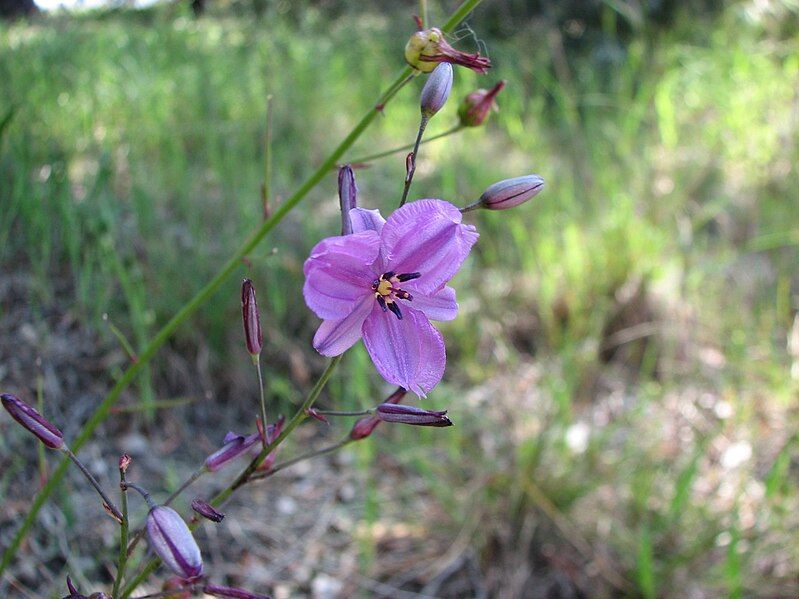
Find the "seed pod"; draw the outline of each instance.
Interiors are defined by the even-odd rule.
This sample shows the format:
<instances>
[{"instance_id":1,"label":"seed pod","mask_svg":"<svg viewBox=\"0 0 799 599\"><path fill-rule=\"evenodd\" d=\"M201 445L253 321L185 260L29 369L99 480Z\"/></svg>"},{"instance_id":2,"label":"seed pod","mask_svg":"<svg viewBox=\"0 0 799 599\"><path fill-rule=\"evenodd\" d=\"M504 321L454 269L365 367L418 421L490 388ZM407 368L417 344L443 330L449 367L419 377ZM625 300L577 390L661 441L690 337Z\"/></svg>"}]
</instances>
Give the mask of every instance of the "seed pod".
<instances>
[{"instance_id":1,"label":"seed pod","mask_svg":"<svg viewBox=\"0 0 799 599\"><path fill-rule=\"evenodd\" d=\"M1 394L0 398L4 407L14 419L26 429L38 438L46 446L53 449L61 449L64 445L62 432L39 414L39 412L15 396L10 394Z\"/></svg>"},{"instance_id":2,"label":"seed pod","mask_svg":"<svg viewBox=\"0 0 799 599\"><path fill-rule=\"evenodd\" d=\"M432 72L437 63L448 62L466 67L484 75L491 66L490 60L478 53L470 54L456 50L447 42L442 31L437 28L431 28L414 33L407 42L404 55L408 64L421 72Z\"/></svg>"},{"instance_id":3,"label":"seed pod","mask_svg":"<svg viewBox=\"0 0 799 599\"><path fill-rule=\"evenodd\" d=\"M242 313L247 350L253 358L261 353L263 344L263 337L260 320L255 291L251 279L244 279L242 285Z\"/></svg>"},{"instance_id":4,"label":"seed pod","mask_svg":"<svg viewBox=\"0 0 799 599\"><path fill-rule=\"evenodd\" d=\"M544 179L537 175L528 175L505 180L493 184L484 191L479 200L480 207L491 210L503 210L517 206L536 196L544 188Z\"/></svg>"},{"instance_id":5,"label":"seed pod","mask_svg":"<svg viewBox=\"0 0 799 599\"><path fill-rule=\"evenodd\" d=\"M166 506L158 506L151 509L146 520L146 527L151 546L155 552L174 573L183 579L188 580L196 579L202 575L203 567L200 550L186 523L174 509Z\"/></svg>"},{"instance_id":6,"label":"seed pod","mask_svg":"<svg viewBox=\"0 0 799 599\"><path fill-rule=\"evenodd\" d=\"M446 415L447 411L430 411L412 406L388 404L384 403L377 407L376 412L377 418L385 422L399 423L420 426L447 427L453 424Z\"/></svg>"},{"instance_id":7,"label":"seed pod","mask_svg":"<svg viewBox=\"0 0 799 599\"><path fill-rule=\"evenodd\" d=\"M423 116L429 118L438 112L445 104L450 94L453 81L453 70L451 64L447 62L441 62L432 72L429 76L422 90L420 99L421 111Z\"/></svg>"}]
</instances>

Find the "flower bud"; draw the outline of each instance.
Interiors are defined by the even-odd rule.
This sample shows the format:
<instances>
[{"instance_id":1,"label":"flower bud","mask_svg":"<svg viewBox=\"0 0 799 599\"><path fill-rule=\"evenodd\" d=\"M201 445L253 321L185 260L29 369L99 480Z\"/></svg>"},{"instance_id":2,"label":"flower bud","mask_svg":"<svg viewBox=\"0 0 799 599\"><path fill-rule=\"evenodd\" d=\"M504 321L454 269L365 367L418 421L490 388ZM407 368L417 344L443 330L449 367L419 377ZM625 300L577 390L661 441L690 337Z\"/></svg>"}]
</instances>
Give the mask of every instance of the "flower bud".
<instances>
[{"instance_id":1,"label":"flower bud","mask_svg":"<svg viewBox=\"0 0 799 599\"><path fill-rule=\"evenodd\" d=\"M360 440L370 436L381 420L376 416L368 416L358 420L353 427L349 436L351 440ZM406 389L400 387L385 400L382 405L391 404L399 404L407 393Z\"/></svg>"},{"instance_id":2,"label":"flower bud","mask_svg":"<svg viewBox=\"0 0 799 599\"><path fill-rule=\"evenodd\" d=\"M187 580L196 579L202 575L203 568L200 550L187 525L175 510L166 506L158 506L151 509L146 520L146 527L151 546L155 552L174 573L183 579Z\"/></svg>"},{"instance_id":3,"label":"flower bud","mask_svg":"<svg viewBox=\"0 0 799 599\"><path fill-rule=\"evenodd\" d=\"M41 416L38 411L15 396L10 394L0 394L3 406L14 419L26 429L38 438L44 444L48 447L54 449L59 449L63 447L63 435L61 431Z\"/></svg>"},{"instance_id":4,"label":"flower bud","mask_svg":"<svg viewBox=\"0 0 799 599\"><path fill-rule=\"evenodd\" d=\"M203 592L211 596L232 599L271 599L267 596L253 593L240 589L211 584L208 584L203 586Z\"/></svg>"},{"instance_id":5,"label":"flower bud","mask_svg":"<svg viewBox=\"0 0 799 599\"><path fill-rule=\"evenodd\" d=\"M409 65L422 72L432 72L437 63L448 62L464 66L482 74L486 73L491 64L487 57L482 57L479 53L469 54L456 50L446 42L443 32L437 28L431 28L414 33L407 42L404 55Z\"/></svg>"},{"instance_id":6,"label":"flower bud","mask_svg":"<svg viewBox=\"0 0 799 599\"><path fill-rule=\"evenodd\" d=\"M503 210L517 206L537 195L544 188L544 181L539 175L528 175L505 180L493 184L484 191L478 202L481 207L491 210Z\"/></svg>"},{"instance_id":7,"label":"flower bud","mask_svg":"<svg viewBox=\"0 0 799 599\"><path fill-rule=\"evenodd\" d=\"M461 103L458 109L458 113L461 125L467 127L474 127L483 124L492 110L494 111L498 110L495 100L496 96L504 87L506 83L504 80L498 83L490 90L480 89L467 95Z\"/></svg>"},{"instance_id":8,"label":"flower bud","mask_svg":"<svg viewBox=\"0 0 799 599\"><path fill-rule=\"evenodd\" d=\"M435 68L429 76L422 90L420 100L421 108L421 112L424 117L430 118L440 110L445 104L450 94L453 81L453 72L451 64L447 62L442 62Z\"/></svg>"},{"instance_id":9,"label":"flower bud","mask_svg":"<svg viewBox=\"0 0 799 599\"><path fill-rule=\"evenodd\" d=\"M237 458L248 451L253 445L259 441L260 437L259 433L254 433L246 437L229 432L224 439L222 448L211 455L205 460L205 466L207 470L214 472L233 460Z\"/></svg>"},{"instance_id":10,"label":"flower bud","mask_svg":"<svg viewBox=\"0 0 799 599\"><path fill-rule=\"evenodd\" d=\"M263 336L260 323L260 318L254 288L251 279L244 279L242 285L242 313L247 350L253 358L261 353L263 342Z\"/></svg>"},{"instance_id":11,"label":"flower bud","mask_svg":"<svg viewBox=\"0 0 799 599\"><path fill-rule=\"evenodd\" d=\"M313 418L328 425L331 423L325 414L320 413L317 409L313 408L309 408L306 412L308 416Z\"/></svg>"},{"instance_id":12,"label":"flower bud","mask_svg":"<svg viewBox=\"0 0 799 599\"><path fill-rule=\"evenodd\" d=\"M268 425L264 434L266 445L268 445L275 441L282 431L285 421L285 416L280 416L276 423ZM265 471L270 469L276 460L278 448L270 452L264 460L258 467L258 471ZM256 447L252 449L253 456L258 455L263 447ZM262 428L259 422L259 432Z\"/></svg>"},{"instance_id":13,"label":"flower bud","mask_svg":"<svg viewBox=\"0 0 799 599\"><path fill-rule=\"evenodd\" d=\"M357 207L358 194L358 190L353 170L350 165L345 165L339 169L338 178L338 188L342 221L341 235L348 235L352 233L352 225L349 211Z\"/></svg>"},{"instance_id":14,"label":"flower bud","mask_svg":"<svg viewBox=\"0 0 799 599\"><path fill-rule=\"evenodd\" d=\"M126 453L119 457L119 469L122 474L126 473L133 459Z\"/></svg>"},{"instance_id":15,"label":"flower bud","mask_svg":"<svg viewBox=\"0 0 799 599\"><path fill-rule=\"evenodd\" d=\"M376 408L377 418L385 422L401 423L410 425L440 427L447 427L453 424L446 415L447 411L430 411L412 406L387 404L382 404Z\"/></svg>"},{"instance_id":16,"label":"flower bud","mask_svg":"<svg viewBox=\"0 0 799 599\"><path fill-rule=\"evenodd\" d=\"M191 506L194 511L201 516L207 519L217 523L221 522L225 516L223 513L219 512L210 504L200 498L196 498L191 502Z\"/></svg>"}]
</instances>

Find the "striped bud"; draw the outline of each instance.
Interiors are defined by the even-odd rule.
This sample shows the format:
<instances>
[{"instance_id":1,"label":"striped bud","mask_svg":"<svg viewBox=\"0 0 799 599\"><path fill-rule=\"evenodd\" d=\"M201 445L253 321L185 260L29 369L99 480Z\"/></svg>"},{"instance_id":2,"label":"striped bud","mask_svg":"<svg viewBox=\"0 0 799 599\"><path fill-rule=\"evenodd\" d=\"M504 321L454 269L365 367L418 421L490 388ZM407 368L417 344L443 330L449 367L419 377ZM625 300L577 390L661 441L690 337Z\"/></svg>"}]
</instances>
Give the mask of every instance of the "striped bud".
<instances>
[{"instance_id":1,"label":"striped bud","mask_svg":"<svg viewBox=\"0 0 799 599\"><path fill-rule=\"evenodd\" d=\"M183 579L188 580L196 579L202 575L203 567L200 550L186 523L174 509L166 506L158 506L151 509L146 520L146 527L151 546L155 552L174 573Z\"/></svg>"},{"instance_id":2,"label":"striped bud","mask_svg":"<svg viewBox=\"0 0 799 599\"><path fill-rule=\"evenodd\" d=\"M64 445L62 432L39 414L39 412L15 396L10 394L0 394L3 406L8 412L17 422L34 435L44 444L48 447L54 449L61 449Z\"/></svg>"},{"instance_id":3,"label":"striped bud","mask_svg":"<svg viewBox=\"0 0 799 599\"><path fill-rule=\"evenodd\" d=\"M358 194L358 190L353 170L350 165L345 165L339 169L338 178L338 188L342 221L341 235L348 235L352 233L352 225L349 211L357 207Z\"/></svg>"},{"instance_id":4,"label":"striped bud","mask_svg":"<svg viewBox=\"0 0 799 599\"><path fill-rule=\"evenodd\" d=\"M263 336L260 323L260 318L254 288L251 279L244 279L242 285L242 313L247 350L253 357L257 356L261 353L263 344Z\"/></svg>"},{"instance_id":5,"label":"striped bud","mask_svg":"<svg viewBox=\"0 0 799 599\"><path fill-rule=\"evenodd\" d=\"M402 405L396 405L384 403L377 407L376 412L377 418L385 422L399 423L420 426L443 427L447 427L453 424L446 415L447 411L430 411L412 406Z\"/></svg>"},{"instance_id":6,"label":"striped bud","mask_svg":"<svg viewBox=\"0 0 799 599\"><path fill-rule=\"evenodd\" d=\"M537 195L544 188L544 179L537 175L528 175L505 180L493 184L484 191L478 202L480 207L491 210L502 210L511 208L523 203Z\"/></svg>"},{"instance_id":7,"label":"striped bud","mask_svg":"<svg viewBox=\"0 0 799 599\"><path fill-rule=\"evenodd\" d=\"M442 62L435 68L429 76L422 90L420 100L422 116L429 118L438 112L445 104L450 94L453 81L453 70L451 64L447 62Z\"/></svg>"}]
</instances>

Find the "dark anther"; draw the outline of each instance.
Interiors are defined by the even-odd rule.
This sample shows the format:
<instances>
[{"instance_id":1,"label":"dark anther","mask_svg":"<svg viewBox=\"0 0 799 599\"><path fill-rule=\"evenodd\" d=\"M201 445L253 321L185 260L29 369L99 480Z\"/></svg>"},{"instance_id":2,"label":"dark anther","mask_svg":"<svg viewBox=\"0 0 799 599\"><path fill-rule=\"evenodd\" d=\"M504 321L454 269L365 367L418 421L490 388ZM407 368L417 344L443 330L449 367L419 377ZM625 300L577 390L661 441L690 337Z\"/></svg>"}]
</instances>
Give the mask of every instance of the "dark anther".
<instances>
[{"instance_id":1,"label":"dark anther","mask_svg":"<svg viewBox=\"0 0 799 599\"><path fill-rule=\"evenodd\" d=\"M392 302L388 304L388 309L390 309L396 316L400 321L403 317L401 311L397 303L396 302Z\"/></svg>"},{"instance_id":2,"label":"dark anther","mask_svg":"<svg viewBox=\"0 0 799 599\"><path fill-rule=\"evenodd\" d=\"M398 281L403 282L404 282L415 279L421 277L421 273L417 272L413 272L415 273L409 273L401 274L397 276Z\"/></svg>"},{"instance_id":3,"label":"dark anther","mask_svg":"<svg viewBox=\"0 0 799 599\"><path fill-rule=\"evenodd\" d=\"M381 279L386 280L388 280L392 278L395 274L393 271L389 271L389 272L384 273L381 278Z\"/></svg>"},{"instance_id":4,"label":"dark anther","mask_svg":"<svg viewBox=\"0 0 799 599\"><path fill-rule=\"evenodd\" d=\"M406 291L402 290L397 290L396 289L395 294L398 298L403 299L410 301L413 299L411 294Z\"/></svg>"},{"instance_id":5,"label":"dark anther","mask_svg":"<svg viewBox=\"0 0 799 599\"><path fill-rule=\"evenodd\" d=\"M376 297L378 303L384 312L386 312L388 308L385 300L383 296L379 295Z\"/></svg>"}]
</instances>

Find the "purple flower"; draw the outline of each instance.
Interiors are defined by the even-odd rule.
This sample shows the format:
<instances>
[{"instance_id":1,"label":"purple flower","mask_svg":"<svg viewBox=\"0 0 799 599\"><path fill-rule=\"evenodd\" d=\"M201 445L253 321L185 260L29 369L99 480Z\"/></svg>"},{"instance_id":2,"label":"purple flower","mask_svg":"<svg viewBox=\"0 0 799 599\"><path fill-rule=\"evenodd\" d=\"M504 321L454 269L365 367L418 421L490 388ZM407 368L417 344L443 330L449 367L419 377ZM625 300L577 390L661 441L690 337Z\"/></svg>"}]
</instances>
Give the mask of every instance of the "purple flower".
<instances>
[{"instance_id":1,"label":"purple flower","mask_svg":"<svg viewBox=\"0 0 799 599\"><path fill-rule=\"evenodd\" d=\"M314 247L304 266L305 281L304 296L307 304L323 321L314 337L313 346L324 356L340 355L363 337L365 345L377 369L386 380L423 396L437 385L442 377L445 364L444 340L429 320L453 320L457 314L458 306L453 289L445 284L456 274L478 237L474 226L462 224L460 209L447 202L435 199L425 199L403 205L385 221L377 210L353 209L351 215L353 235L325 238Z\"/></svg>"},{"instance_id":2,"label":"purple flower","mask_svg":"<svg viewBox=\"0 0 799 599\"><path fill-rule=\"evenodd\" d=\"M196 579L202 575L203 567L200 550L189 529L185 522L175 510L166 506L158 506L151 509L146 520L146 527L151 546L155 552L172 571L183 579L188 580Z\"/></svg>"}]
</instances>

